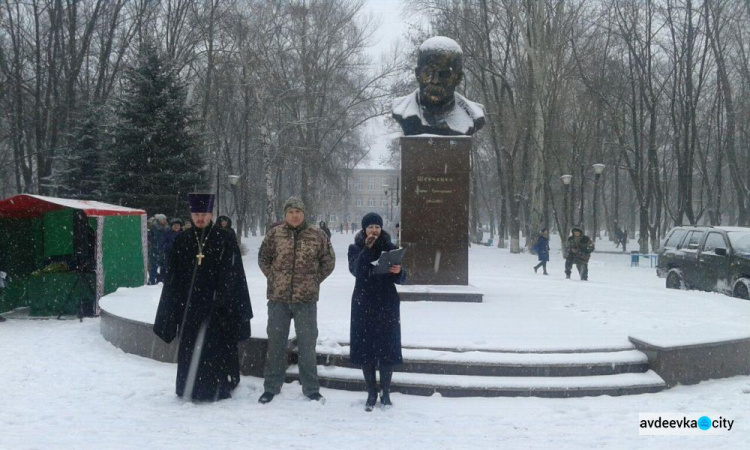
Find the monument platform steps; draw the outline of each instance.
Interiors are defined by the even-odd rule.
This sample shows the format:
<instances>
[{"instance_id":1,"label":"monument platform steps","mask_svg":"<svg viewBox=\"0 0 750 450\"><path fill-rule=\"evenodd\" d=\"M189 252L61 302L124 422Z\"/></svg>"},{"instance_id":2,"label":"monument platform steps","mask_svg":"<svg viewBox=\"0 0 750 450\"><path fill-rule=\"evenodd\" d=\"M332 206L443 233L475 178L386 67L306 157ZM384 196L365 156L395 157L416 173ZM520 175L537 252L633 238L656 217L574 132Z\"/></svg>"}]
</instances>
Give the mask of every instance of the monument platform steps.
<instances>
[{"instance_id":1,"label":"monument platform steps","mask_svg":"<svg viewBox=\"0 0 750 450\"><path fill-rule=\"evenodd\" d=\"M393 374L391 391L411 395L429 396L437 393L445 397L493 397L512 396L562 398L607 395L613 396L628 395L659 392L667 387L664 382L653 370L642 373L628 373L611 375L572 377L483 377L475 376L422 374L398 372ZM365 392L365 387L361 370L357 369L332 366L318 366L318 375L321 386L333 389ZM299 380L298 366L290 366L287 372L287 381Z\"/></svg>"},{"instance_id":2,"label":"monument platform steps","mask_svg":"<svg viewBox=\"0 0 750 450\"><path fill-rule=\"evenodd\" d=\"M544 377L608 375L623 373L642 373L648 371L648 360L645 354L636 350L629 350L606 352L564 353L522 353L475 351L449 351L426 349L402 349L404 362L394 370L398 372L449 375L492 376L521 376ZM355 368L359 367L351 364L349 357L349 347L339 347L334 354L318 347L318 365Z\"/></svg>"},{"instance_id":3,"label":"monument platform steps","mask_svg":"<svg viewBox=\"0 0 750 450\"><path fill-rule=\"evenodd\" d=\"M605 395L626 395L659 392L667 387L663 379L649 369L646 355L636 350L545 353L523 353L480 351L452 351L428 349L403 349L404 363L394 368L392 391L406 394L428 396L437 393L449 397L537 396L542 397L575 397ZM321 385L329 388L364 392L365 388L361 370L350 363L348 346L334 348L318 347L318 372ZM298 380L298 366L292 365L286 374L289 380Z\"/></svg>"}]
</instances>

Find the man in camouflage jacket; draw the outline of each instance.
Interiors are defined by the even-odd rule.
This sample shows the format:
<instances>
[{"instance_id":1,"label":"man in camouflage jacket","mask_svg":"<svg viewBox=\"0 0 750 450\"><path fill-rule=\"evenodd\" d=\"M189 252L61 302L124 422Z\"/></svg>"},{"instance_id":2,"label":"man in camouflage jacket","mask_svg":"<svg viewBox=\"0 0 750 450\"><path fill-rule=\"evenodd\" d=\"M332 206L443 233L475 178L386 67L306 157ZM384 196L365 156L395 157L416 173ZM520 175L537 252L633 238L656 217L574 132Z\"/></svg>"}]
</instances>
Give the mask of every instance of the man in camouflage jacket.
<instances>
[{"instance_id":1,"label":"man in camouflage jacket","mask_svg":"<svg viewBox=\"0 0 750 450\"><path fill-rule=\"evenodd\" d=\"M279 393L283 384L287 367L286 351L291 321L293 318L297 337L300 380L304 395L313 400L320 400L315 347L318 335L317 324L317 307L320 285L333 271L335 264L335 256L330 241L322 230L308 225L304 217L305 206L299 198L292 197L284 204L285 222L272 228L266 235L259 251L258 260L259 267L267 279L268 319L267 329L268 341L268 350L264 374L264 394L259 398L259 403L268 403Z\"/></svg>"},{"instance_id":2,"label":"man in camouflage jacket","mask_svg":"<svg viewBox=\"0 0 750 450\"><path fill-rule=\"evenodd\" d=\"M589 237L584 235L582 229L577 227L572 227L572 235L567 239L566 254L567 254L565 268L566 278L570 278L572 267L575 263L582 281L588 281L588 264L591 254L594 250L594 243Z\"/></svg>"}]
</instances>

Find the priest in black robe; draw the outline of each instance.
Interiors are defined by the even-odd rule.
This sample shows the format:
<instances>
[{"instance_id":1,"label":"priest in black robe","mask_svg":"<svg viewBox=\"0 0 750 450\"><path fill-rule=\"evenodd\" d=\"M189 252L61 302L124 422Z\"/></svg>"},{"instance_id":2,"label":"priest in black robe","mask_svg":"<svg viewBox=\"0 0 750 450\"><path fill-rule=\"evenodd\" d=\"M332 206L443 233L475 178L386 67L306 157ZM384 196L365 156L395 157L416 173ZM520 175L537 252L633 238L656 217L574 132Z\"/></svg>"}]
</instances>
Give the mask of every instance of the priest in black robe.
<instances>
[{"instance_id":1,"label":"priest in black robe","mask_svg":"<svg viewBox=\"0 0 750 450\"><path fill-rule=\"evenodd\" d=\"M253 316L247 284L239 246L232 234L211 222L214 196L210 194L189 194L190 212L194 227L181 233L175 239L168 263L165 281L154 324L154 332L168 344L177 336L179 343L176 390L177 396L200 401L212 401L228 398L240 380L238 342L250 338L250 320Z\"/></svg>"}]
</instances>

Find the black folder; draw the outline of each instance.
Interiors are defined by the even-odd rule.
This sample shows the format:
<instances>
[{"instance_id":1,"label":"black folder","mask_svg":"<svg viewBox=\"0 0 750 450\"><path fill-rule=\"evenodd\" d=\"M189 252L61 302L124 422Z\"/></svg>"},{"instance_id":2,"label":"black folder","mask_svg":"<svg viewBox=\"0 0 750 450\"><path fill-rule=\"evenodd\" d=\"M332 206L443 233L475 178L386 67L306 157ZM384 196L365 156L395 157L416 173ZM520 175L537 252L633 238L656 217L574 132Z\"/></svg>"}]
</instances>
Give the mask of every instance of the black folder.
<instances>
[{"instance_id":1,"label":"black folder","mask_svg":"<svg viewBox=\"0 0 750 450\"><path fill-rule=\"evenodd\" d=\"M386 251L382 252L378 260L373 262L374 268L374 272L377 274L387 274L391 266L396 265L400 265L404 254L405 254L406 248L394 249L396 250Z\"/></svg>"}]
</instances>

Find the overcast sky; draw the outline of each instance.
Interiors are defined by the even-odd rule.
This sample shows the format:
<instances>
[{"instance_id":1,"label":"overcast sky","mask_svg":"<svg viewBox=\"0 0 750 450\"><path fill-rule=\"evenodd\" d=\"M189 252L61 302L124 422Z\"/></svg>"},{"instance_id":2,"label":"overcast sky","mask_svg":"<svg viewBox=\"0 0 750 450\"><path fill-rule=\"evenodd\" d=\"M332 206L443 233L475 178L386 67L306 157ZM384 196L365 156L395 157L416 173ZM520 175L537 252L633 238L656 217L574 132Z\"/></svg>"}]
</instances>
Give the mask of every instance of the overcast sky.
<instances>
[{"instance_id":1,"label":"overcast sky","mask_svg":"<svg viewBox=\"0 0 750 450\"><path fill-rule=\"evenodd\" d=\"M383 54L387 54L398 40L402 38L408 27L409 22L403 18L408 17L410 21L416 20L413 14L409 16L404 10L404 0L366 0L366 8L368 12L373 14L379 21L379 26L376 33L377 42L370 50L373 57L377 60ZM400 134L400 130L388 128L382 119L373 119L367 125L367 131L371 138L372 149L370 156L370 162L365 166L374 168L381 167L380 162L387 154L387 143L394 137Z\"/></svg>"},{"instance_id":2,"label":"overcast sky","mask_svg":"<svg viewBox=\"0 0 750 450\"><path fill-rule=\"evenodd\" d=\"M388 49L393 42L400 37L403 31L402 14L403 0L366 0L366 10L374 15L380 21L380 25L376 33L379 41L373 51L377 53Z\"/></svg>"}]
</instances>

